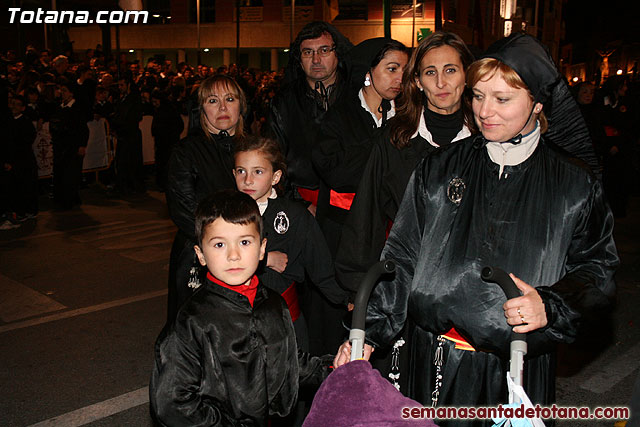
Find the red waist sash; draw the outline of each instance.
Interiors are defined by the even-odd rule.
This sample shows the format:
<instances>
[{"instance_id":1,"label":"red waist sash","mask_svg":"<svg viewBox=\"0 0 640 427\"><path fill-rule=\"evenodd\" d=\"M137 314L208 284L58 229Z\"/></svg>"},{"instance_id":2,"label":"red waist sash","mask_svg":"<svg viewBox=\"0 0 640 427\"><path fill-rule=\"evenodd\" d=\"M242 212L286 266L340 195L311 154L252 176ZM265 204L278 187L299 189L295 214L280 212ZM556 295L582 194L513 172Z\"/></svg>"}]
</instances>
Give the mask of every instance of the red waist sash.
<instances>
[{"instance_id":1,"label":"red waist sash","mask_svg":"<svg viewBox=\"0 0 640 427\"><path fill-rule=\"evenodd\" d=\"M282 293L282 297L283 297L289 309L292 320L294 322L299 318L300 314L300 308L296 288L296 284L294 281L289 288Z\"/></svg>"},{"instance_id":2,"label":"red waist sash","mask_svg":"<svg viewBox=\"0 0 640 427\"><path fill-rule=\"evenodd\" d=\"M330 190L330 199L329 201L330 205L346 210L350 210L352 204L356 193L340 193L333 191L335 190Z\"/></svg>"}]
</instances>

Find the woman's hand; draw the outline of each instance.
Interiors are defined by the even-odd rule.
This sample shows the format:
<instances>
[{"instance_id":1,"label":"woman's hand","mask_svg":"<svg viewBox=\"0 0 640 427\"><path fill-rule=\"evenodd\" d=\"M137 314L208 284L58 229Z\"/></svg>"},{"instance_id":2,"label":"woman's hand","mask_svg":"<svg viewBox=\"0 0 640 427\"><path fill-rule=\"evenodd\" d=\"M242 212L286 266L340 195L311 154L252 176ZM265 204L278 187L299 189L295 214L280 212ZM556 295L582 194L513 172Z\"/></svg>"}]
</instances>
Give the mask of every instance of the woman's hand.
<instances>
[{"instance_id":1,"label":"woman's hand","mask_svg":"<svg viewBox=\"0 0 640 427\"><path fill-rule=\"evenodd\" d=\"M349 362L351 357L351 345L349 341L345 341L340 347L334 359L334 370L341 366ZM368 361L374 349L373 347L365 343L364 346L363 359Z\"/></svg>"},{"instance_id":2,"label":"woman's hand","mask_svg":"<svg viewBox=\"0 0 640 427\"><path fill-rule=\"evenodd\" d=\"M272 269L281 274L286 268L288 263L288 258L287 254L282 252L277 251L268 252L267 261L267 267Z\"/></svg>"},{"instance_id":3,"label":"woman's hand","mask_svg":"<svg viewBox=\"0 0 640 427\"><path fill-rule=\"evenodd\" d=\"M525 333L547 326L547 318L544 303L535 288L518 278L513 274L509 274L518 288L523 294L522 296L508 300L503 306L504 314L509 325L514 326L513 331L517 333Z\"/></svg>"}]
</instances>

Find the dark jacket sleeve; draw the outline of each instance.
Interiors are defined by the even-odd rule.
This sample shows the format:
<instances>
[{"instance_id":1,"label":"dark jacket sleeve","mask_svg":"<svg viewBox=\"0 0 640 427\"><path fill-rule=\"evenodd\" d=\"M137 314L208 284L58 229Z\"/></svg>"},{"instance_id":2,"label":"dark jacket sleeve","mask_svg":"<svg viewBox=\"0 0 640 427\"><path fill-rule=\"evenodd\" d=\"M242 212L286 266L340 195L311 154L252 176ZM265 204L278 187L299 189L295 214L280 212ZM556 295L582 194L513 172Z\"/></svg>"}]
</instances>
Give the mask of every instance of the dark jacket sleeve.
<instances>
[{"instance_id":1,"label":"dark jacket sleeve","mask_svg":"<svg viewBox=\"0 0 640 427\"><path fill-rule=\"evenodd\" d=\"M347 219L343 226L336 261L336 273L339 281L343 287L356 293L360 283L369 267L379 260L386 236L387 217L384 210L383 194L384 180L384 154L382 145L379 140L375 145L365 168Z\"/></svg>"},{"instance_id":2,"label":"dark jacket sleeve","mask_svg":"<svg viewBox=\"0 0 640 427\"><path fill-rule=\"evenodd\" d=\"M306 225L306 235L303 253L305 269L311 281L332 303L337 304L346 305L348 298L347 294L343 291L336 281L335 276L335 272L331 254L321 230L314 217L305 209L303 213Z\"/></svg>"},{"instance_id":3,"label":"dark jacket sleeve","mask_svg":"<svg viewBox=\"0 0 640 427\"><path fill-rule=\"evenodd\" d=\"M199 331L185 325L176 324L175 329L171 330L164 339L160 338L156 344L156 356L155 365L149 387L151 412L155 419L163 426L229 426L242 425L225 412L222 405L214 399L201 394L200 390L201 386L200 381L202 377L201 359L204 354L200 345L202 337L198 337Z\"/></svg>"},{"instance_id":4,"label":"dark jacket sleeve","mask_svg":"<svg viewBox=\"0 0 640 427\"><path fill-rule=\"evenodd\" d=\"M333 355L313 356L307 353L298 350L299 380L299 384L302 386L319 386L330 373L334 357Z\"/></svg>"},{"instance_id":5,"label":"dark jacket sleeve","mask_svg":"<svg viewBox=\"0 0 640 427\"><path fill-rule=\"evenodd\" d=\"M602 316L611 306L611 299L615 292L614 273L619 261L613 237L614 218L604 199L601 181L594 179L590 196L580 215L580 219L573 235L566 262L567 274L550 287L541 286L536 289L543 299L547 313L548 326L544 330L545 335L554 341L571 342L590 325L596 324L602 320Z\"/></svg>"},{"instance_id":6,"label":"dark jacket sleeve","mask_svg":"<svg viewBox=\"0 0 640 427\"><path fill-rule=\"evenodd\" d=\"M178 227L180 231L195 241L195 225L194 216L197 203L195 185L195 174L192 167L192 162L183 146L178 146L173 152L170 158L168 174L168 184L166 192L167 202L170 217Z\"/></svg>"},{"instance_id":7,"label":"dark jacket sleeve","mask_svg":"<svg viewBox=\"0 0 640 427\"><path fill-rule=\"evenodd\" d=\"M414 172L410 180L395 221L382 252L381 258L394 259L396 266L395 273L391 281L381 281L374 289L368 304L366 328L366 340L376 347L388 345L400 331L404 325L407 315L408 300L421 246L424 223L424 219L428 214L424 205L422 175Z\"/></svg>"}]
</instances>

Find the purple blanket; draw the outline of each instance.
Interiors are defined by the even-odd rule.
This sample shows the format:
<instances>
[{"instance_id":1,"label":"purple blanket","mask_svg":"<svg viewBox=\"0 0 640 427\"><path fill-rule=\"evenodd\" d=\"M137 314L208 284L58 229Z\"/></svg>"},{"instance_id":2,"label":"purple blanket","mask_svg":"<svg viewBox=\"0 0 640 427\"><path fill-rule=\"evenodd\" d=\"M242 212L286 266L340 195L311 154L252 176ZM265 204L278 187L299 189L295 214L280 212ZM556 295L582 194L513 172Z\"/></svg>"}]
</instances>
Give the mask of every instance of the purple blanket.
<instances>
[{"instance_id":1,"label":"purple blanket","mask_svg":"<svg viewBox=\"0 0 640 427\"><path fill-rule=\"evenodd\" d=\"M350 426L354 427L361 426L397 427L416 426L436 426L431 419L404 419L402 408L423 407L420 403L406 397L396 390L393 385L383 378L378 371L373 369L368 361L358 360L346 364L337 369L324 381L316 394L310 411L303 425L305 427Z\"/></svg>"}]
</instances>

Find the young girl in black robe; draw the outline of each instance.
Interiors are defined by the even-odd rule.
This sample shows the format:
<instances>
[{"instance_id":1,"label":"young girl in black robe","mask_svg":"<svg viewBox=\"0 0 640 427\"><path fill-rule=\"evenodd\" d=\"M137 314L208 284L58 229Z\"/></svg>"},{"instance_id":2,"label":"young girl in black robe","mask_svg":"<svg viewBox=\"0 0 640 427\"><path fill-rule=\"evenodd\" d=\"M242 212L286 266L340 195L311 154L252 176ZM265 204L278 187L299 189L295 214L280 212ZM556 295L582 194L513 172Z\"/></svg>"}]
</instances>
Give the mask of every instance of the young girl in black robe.
<instances>
[{"instance_id":1,"label":"young girl in black robe","mask_svg":"<svg viewBox=\"0 0 640 427\"><path fill-rule=\"evenodd\" d=\"M308 351L309 344L308 334L304 316L299 305L296 287L308 277L311 285L316 287L330 302L347 308L347 295L335 281L333 264L330 253L323 235L315 219L302 203L284 198L277 190L286 170L285 160L276 141L271 139L251 136L238 141L235 150L235 166L233 172L238 190L250 195L258 204L265 225L264 232L267 241L265 261L257 274L263 284L281 294L287 302L295 328L299 347L304 351Z\"/></svg>"}]
</instances>

